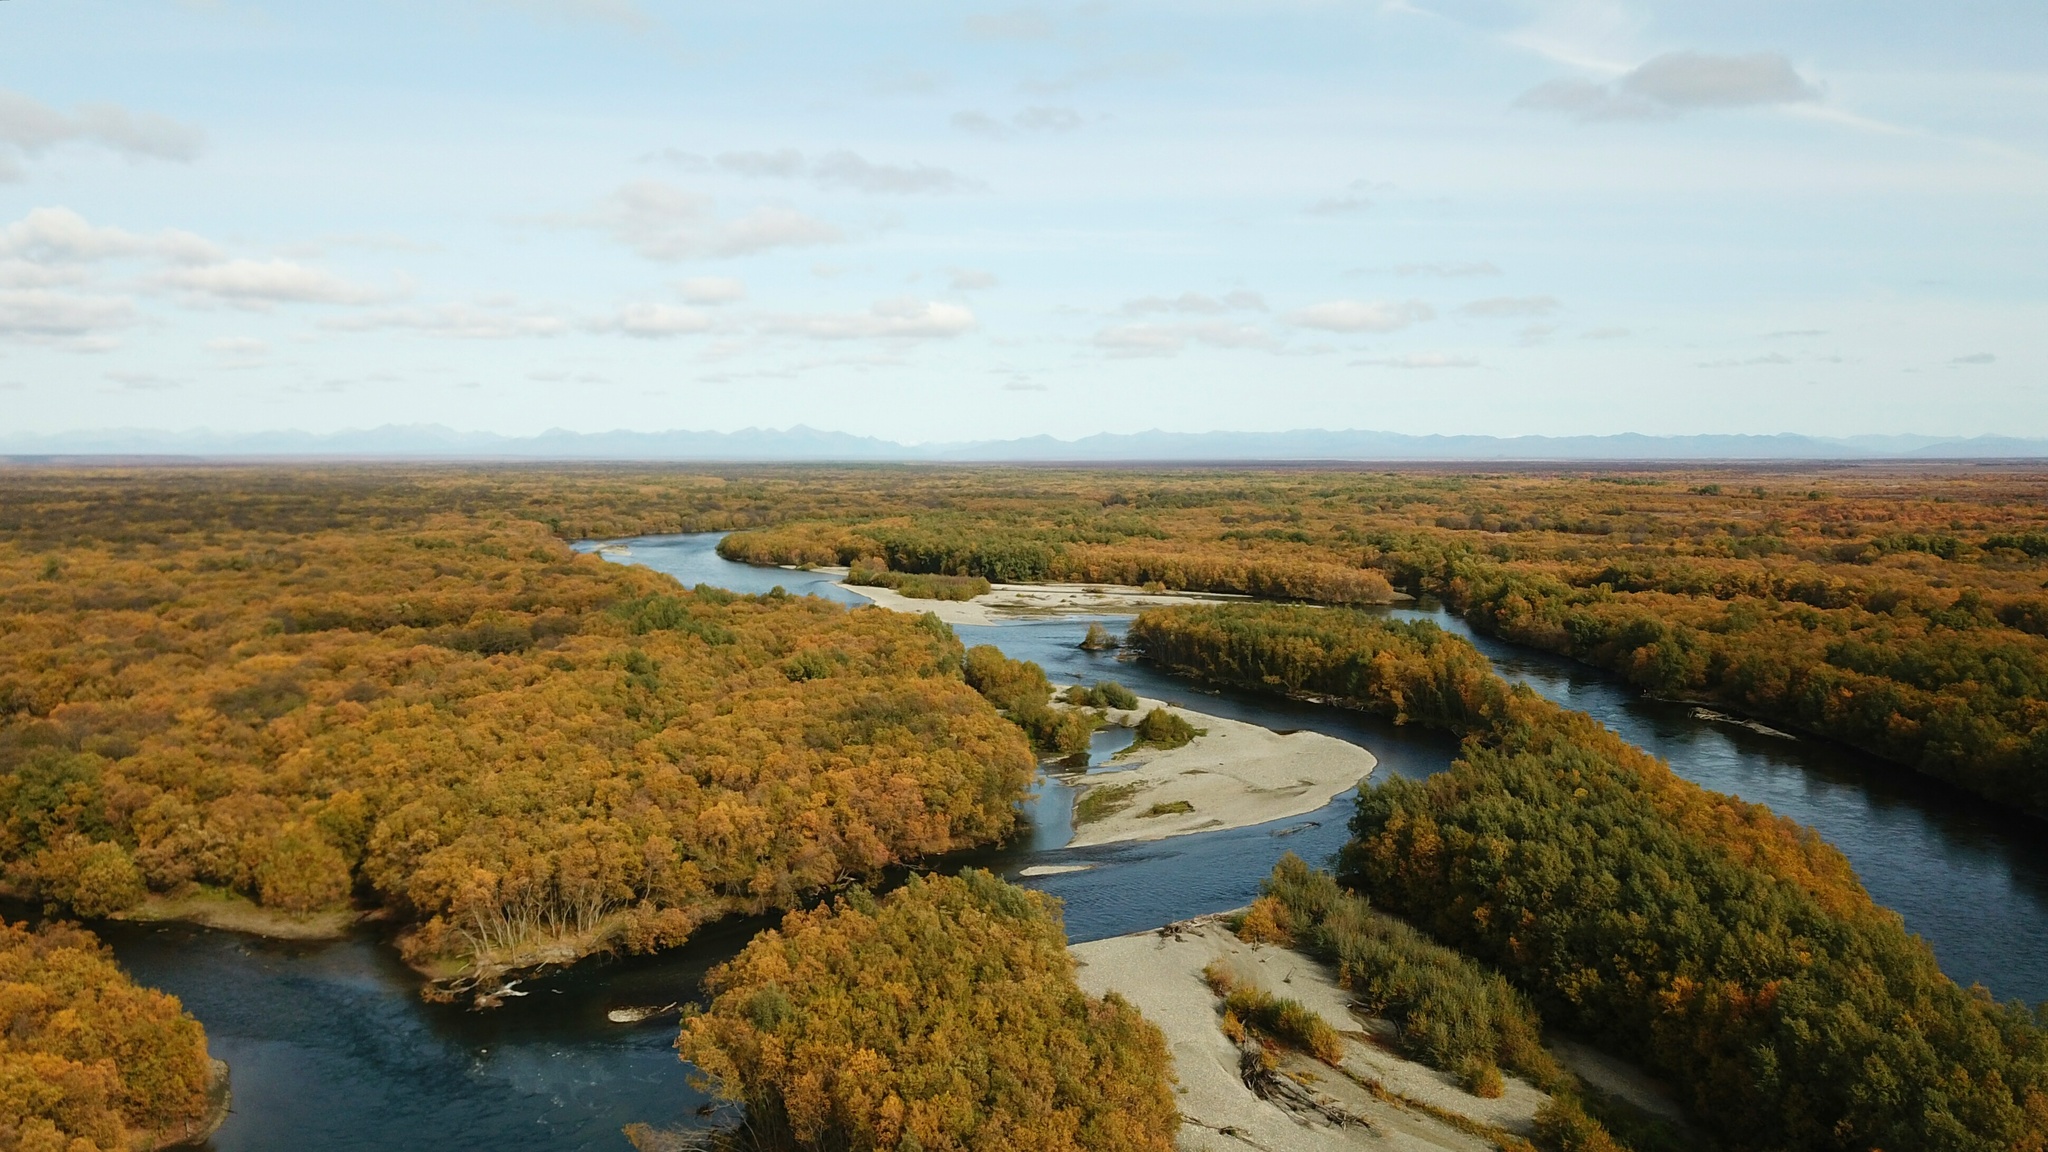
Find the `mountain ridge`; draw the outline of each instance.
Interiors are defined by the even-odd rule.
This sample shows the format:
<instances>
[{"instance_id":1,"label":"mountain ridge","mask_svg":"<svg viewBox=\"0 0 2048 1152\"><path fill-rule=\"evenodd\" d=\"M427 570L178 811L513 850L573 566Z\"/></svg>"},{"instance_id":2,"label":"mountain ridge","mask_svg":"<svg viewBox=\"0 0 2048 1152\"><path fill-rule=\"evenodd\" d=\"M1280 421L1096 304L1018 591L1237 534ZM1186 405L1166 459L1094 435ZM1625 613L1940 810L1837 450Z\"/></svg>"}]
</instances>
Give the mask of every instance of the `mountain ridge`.
<instances>
[{"instance_id":1,"label":"mountain ridge","mask_svg":"<svg viewBox=\"0 0 2048 1152\"><path fill-rule=\"evenodd\" d=\"M798 425L783 429L749 428L730 433L689 430L578 432L555 428L529 437L461 431L441 425L389 425L324 434L290 430L248 433L122 429L45 434L0 435L0 455L15 457L87 456L245 458L342 458L673 461L1017 463L1644 460L1648 461L1952 459L2048 458L2048 440L1988 435L1967 438L1906 435L1819 437L1793 433L1656 436L1636 433L1572 436L1415 435L1371 430L1298 429L1281 432L1171 432L1099 433L1065 441L1049 435L1011 439L909 444Z\"/></svg>"}]
</instances>

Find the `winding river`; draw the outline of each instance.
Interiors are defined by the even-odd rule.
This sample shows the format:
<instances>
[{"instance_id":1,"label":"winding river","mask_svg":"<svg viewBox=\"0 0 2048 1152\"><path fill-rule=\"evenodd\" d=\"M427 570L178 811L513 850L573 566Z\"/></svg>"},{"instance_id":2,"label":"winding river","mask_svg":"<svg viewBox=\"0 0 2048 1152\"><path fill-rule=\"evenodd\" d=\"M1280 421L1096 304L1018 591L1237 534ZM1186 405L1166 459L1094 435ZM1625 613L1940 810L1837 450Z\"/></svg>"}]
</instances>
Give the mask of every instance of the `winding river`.
<instances>
[{"instance_id":1,"label":"winding river","mask_svg":"<svg viewBox=\"0 0 2048 1152\"><path fill-rule=\"evenodd\" d=\"M625 1149L621 1127L637 1121L668 1127L704 1123L709 1103L672 1052L673 1016L620 1026L605 1016L615 1006L668 1004L692 997L704 972L768 922L717 924L675 954L590 963L520 986L528 994L487 1013L421 1002L416 979L370 927L341 942L290 945L186 926L96 925L137 980L174 992L206 1026L215 1053L233 1066L235 1111L208 1147L222 1152L434 1149L438 1152ZM1963 983L1982 982L2001 998L2048 999L2048 844L2041 825L1950 794L1932 783L1818 741L1777 738L1641 696L1610 675L1473 634L1441 608L1423 605L1389 611L1430 620L1475 642L1502 674L1596 717L1702 785L1757 801L1818 830L1846 853L1869 890L1932 944L1946 971ZM1046 778L1026 806L1031 823L1015 844L946 861L1014 874L1033 863L1090 864L1090 869L1022 881L1063 899L1070 937L1094 940L1243 904L1284 851L1319 861L1343 843L1349 804L1342 799L1307 817L1163 841L1066 851L1072 790ZM1069 617L956 629L967 644L995 643L1012 657L1038 661L1055 680L1115 679L1146 695L1280 730L1315 730L1370 747L1386 774L1420 778L1446 767L1456 750L1448 738L1340 709L1233 691L1213 691L1077 645L1090 619ZM862 603L826 575L732 564L715 555L716 534L632 539L606 557L740 592L786 591Z\"/></svg>"}]
</instances>

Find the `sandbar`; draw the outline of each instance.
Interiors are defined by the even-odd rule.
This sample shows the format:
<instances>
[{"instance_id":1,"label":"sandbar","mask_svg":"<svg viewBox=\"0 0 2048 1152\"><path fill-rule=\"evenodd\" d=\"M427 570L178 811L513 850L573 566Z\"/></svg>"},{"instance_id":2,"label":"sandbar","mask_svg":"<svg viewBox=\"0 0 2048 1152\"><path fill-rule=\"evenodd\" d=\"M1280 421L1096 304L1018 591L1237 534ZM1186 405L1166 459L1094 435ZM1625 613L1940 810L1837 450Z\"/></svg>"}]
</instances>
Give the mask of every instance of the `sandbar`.
<instances>
[{"instance_id":1,"label":"sandbar","mask_svg":"<svg viewBox=\"0 0 2048 1152\"><path fill-rule=\"evenodd\" d=\"M1130 726L1152 708L1168 708L1205 733L1177 749L1140 748L1118 757L1116 770L1098 769L1077 780L1077 803L1098 787L1129 791L1126 804L1102 818L1077 825L1068 847L1146 840L1255 825L1317 811L1360 784L1375 770L1376 758L1365 748L1313 731L1280 734L1260 726L1183 709L1163 701L1141 698L1137 710L1108 710L1109 722Z\"/></svg>"},{"instance_id":2,"label":"sandbar","mask_svg":"<svg viewBox=\"0 0 2048 1152\"><path fill-rule=\"evenodd\" d=\"M1392 1026L1360 1016L1328 967L1304 953L1274 946L1252 947L1237 940L1216 917L1205 917L1153 931L1073 945L1079 986L1093 996L1115 991L1164 1032L1178 1076L1177 1101L1184 1121L1178 1143L1182 1152L1323 1152L1346 1149L1446 1150L1450 1152L1489 1152L1498 1145L1478 1131L1525 1137L1533 1131L1535 1113L1549 1097L1516 1077L1505 1077L1505 1095L1491 1100L1470 1095L1450 1075L1398 1056L1381 1038ZM1240 1049L1220 1029L1220 1003L1202 976L1206 964L1225 957L1241 979L1302 1003L1345 1036L1344 1061L1334 1068L1290 1052L1277 1071L1307 1089L1290 1102L1259 1097L1243 1079ZM1440 1118L1455 1115L1469 1131ZM1314 1111L1298 1106L1312 1098Z\"/></svg>"},{"instance_id":3,"label":"sandbar","mask_svg":"<svg viewBox=\"0 0 2048 1152\"><path fill-rule=\"evenodd\" d=\"M990 592L967 601L912 599L891 589L841 583L841 587L887 609L914 614L931 613L947 624L976 626L1034 617L1089 615L1131 615L1149 608L1186 604L1249 600L1245 596L1180 592L1152 592L1138 587L1098 584L994 584ZM845 569L819 567L818 572L845 575Z\"/></svg>"}]
</instances>

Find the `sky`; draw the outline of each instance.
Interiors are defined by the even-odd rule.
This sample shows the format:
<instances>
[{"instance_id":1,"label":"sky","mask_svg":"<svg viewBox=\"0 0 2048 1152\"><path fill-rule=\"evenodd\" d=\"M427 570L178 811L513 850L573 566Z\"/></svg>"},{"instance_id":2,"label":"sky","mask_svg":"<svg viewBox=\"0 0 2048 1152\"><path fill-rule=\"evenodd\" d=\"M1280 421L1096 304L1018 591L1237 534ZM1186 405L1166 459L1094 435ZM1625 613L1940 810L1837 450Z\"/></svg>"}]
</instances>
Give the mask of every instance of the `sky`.
<instances>
[{"instance_id":1,"label":"sky","mask_svg":"<svg viewBox=\"0 0 2048 1152\"><path fill-rule=\"evenodd\" d=\"M2037 0L1432 1L1007 4L676 4L645 0L474 0L285 4L246 0L8 0L0 5L0 435L116 428L331 431L395 423L503 433L808 426L916 442L1121 432L1351 428L1502 435L1761 433L2048 436L2048 7Z\"/></svg>"}]
</instances>

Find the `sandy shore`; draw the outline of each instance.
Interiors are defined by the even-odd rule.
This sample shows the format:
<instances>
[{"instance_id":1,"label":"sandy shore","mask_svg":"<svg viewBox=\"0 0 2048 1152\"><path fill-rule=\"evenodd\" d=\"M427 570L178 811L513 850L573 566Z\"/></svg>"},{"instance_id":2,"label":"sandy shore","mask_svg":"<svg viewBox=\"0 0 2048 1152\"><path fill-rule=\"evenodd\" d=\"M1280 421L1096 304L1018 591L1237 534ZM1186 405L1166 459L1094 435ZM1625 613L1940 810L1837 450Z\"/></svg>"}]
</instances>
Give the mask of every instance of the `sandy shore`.
<instances>
[{"instance_id":1,"label":"sandy shore","mask_svg":"<svg viewBox=\"0 0 2048 1152\"><path fill-rule=\"evenodd\" d=\"M1164 1031L1175 1063L1178 1099L1184 1122L1178 1146L1186 1152L1323 1152L1346 1149L1449 1150L1453 1152L1486 1152L1496 1143L1470 1129L1526 1136L1546 1095L1510 1076L1504 1096L1488 1101L1465 1092L1451 1076L1400 1057L1373 1036L1391 1026L1362 1019L1349 1010L1350 998L1323 964L1295 950L1243 945L1212 916L1157 931L1074 945L1078 983L1092 995L1116 991ZM1221 1031L1219 1002L1202 977L1203 968L1216 958L1228 958L1242 979L1304 1004L1345 1035L1345 1058L1337 1069L1291 1053L1278 1072L1302 1085L1323 1109L1306 1110L1255 1095L1240 1073L1240 1050ZM1459 1118L1465 1130L1442 1118L1443 1113ZM1332 1115L1353 1120L1335 1124Z\"/></svg>"},{"instance_id":2,"label":"sandy shore","mask_svg":"<svg viewBox=\"0 0 2048 1152\"><path fill-rule=\"evenodd\" d=\"M1106 817L1078 825L1068 847L1143 840L1253 825L1314 812L1367 779L1377 759L1364 748L1319 733L1301 732L1281 735L1263 727L1178 708L1161 701L1141 698L1137 710L1109 710L1110 722L1129 726L1154 707L1166 707L1206 733L1177 750L1141 749L1118 759L1121 770L1097 770L1074 782L1082 786L1076 803L1094 789L1129 790L1128 803Z\"/></svg>"},{"instance_id":3,"label":"sandy shore","mask_svg":"<svg viewBox=\"0 0 2048 1152\"><path fill-rule=\"evenodd\" d=\"M952 625L986 625L1023 618L1070 615L1129 615L1154 607L1249 599L1241 596L1179 592L1150 592L1138 587L1092 584L994 584L991 592L967 601L916 600L886 588L841 584L843 588L890 610L919 614L929 612ZM820 568L814 571L844 576L846 569Z\"/></svg>"}]
</instances>

